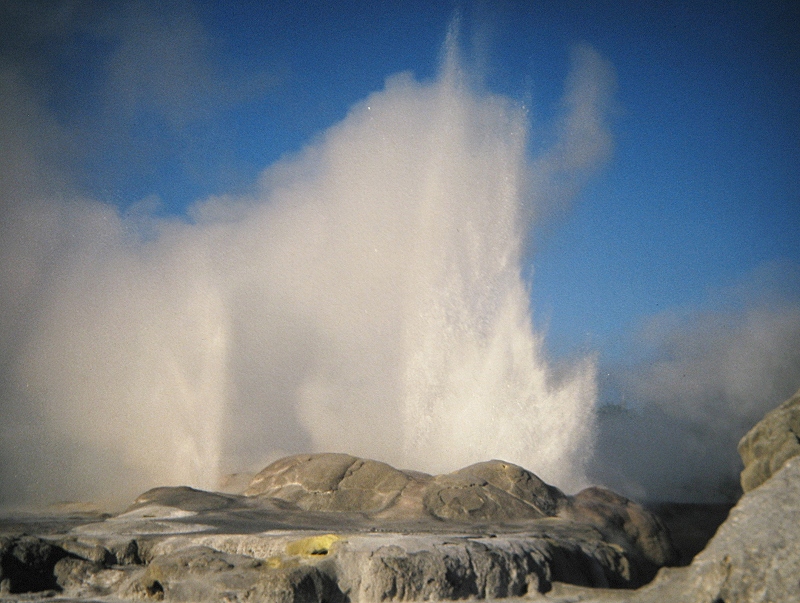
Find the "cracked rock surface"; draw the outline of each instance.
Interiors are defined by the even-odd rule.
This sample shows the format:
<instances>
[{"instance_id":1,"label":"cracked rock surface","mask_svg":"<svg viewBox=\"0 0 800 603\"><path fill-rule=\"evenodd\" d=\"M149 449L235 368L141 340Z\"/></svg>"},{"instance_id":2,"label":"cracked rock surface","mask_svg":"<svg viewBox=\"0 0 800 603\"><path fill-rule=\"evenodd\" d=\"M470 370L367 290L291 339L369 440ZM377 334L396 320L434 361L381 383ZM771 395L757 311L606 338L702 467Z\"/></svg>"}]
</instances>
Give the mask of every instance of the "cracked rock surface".
<instances>
[{"instance_id":1,"label":"cracked rock surface","mask_svg":"<svg viewBox=\"0 0 800 603\"><path fill-rule=\"evenodd\" d=\"M416 521L430 525L476 523L504 524L550 518L556 518L595 526L611 541L625 548L645 574L673 561L676 556L667 532L657 517L632 501L602 488L589 488L572 497L545 483L531 472L514 464L496 460L475 464L449 474L433 476L417 472L403 472L386 464L342 454L307 454L287 457L272 464L255 476L244 494L251 498L266 498L295 504L307 511L321 512L336 511L365 514L380 521Z\"/></svg>"},{"instance_id":2,"label":"cracked rock surface","mask_svg":"<svg viewBox=\"0 0 800 603\"><path fill-rule=\"evenodd\" d=\"M355 602L359 601L528 597L539 596L560 582L593 587L633 588L646 583L674 554L667 532L655 516L629 500L597 487L569 497L519 466L499 461L481 463L440 477L403 471L382 463L340 454L290 456L269 466L254 478L244 495L207 492L185 487L157 488L142 494L125 513L55 532L6 535L2 541L2 599L19 601L31 596L72 597L76 600L267 601ZM35 560L29 564L15 565L18 558Z\"/></svg>"},{"instance_id":3,"label":"cracked rock surface","mask_svg":"<svg viewBox=\"0 0 800 603\"><path fill-rule=\"evenodd\" d=\"M703 550L686 567L670 567L676 555L662 521L641 506L606 489L590 488L569 497L521 467L499 461L480 463L440 477L400 470L381 463L341 454L299 455L273 463L252 480L244 495L200 491L186 487L155 488L141 495L127 511L116 516L84 515L0 517L0 601L120 602L129 600L353 603L372 601L491 599L584 603L742 603L800 601L800 447L798 443L800 392L770 413L743 438L738 449L746 465L741 478L746 492Z\"/></svg>"}]
</instances>

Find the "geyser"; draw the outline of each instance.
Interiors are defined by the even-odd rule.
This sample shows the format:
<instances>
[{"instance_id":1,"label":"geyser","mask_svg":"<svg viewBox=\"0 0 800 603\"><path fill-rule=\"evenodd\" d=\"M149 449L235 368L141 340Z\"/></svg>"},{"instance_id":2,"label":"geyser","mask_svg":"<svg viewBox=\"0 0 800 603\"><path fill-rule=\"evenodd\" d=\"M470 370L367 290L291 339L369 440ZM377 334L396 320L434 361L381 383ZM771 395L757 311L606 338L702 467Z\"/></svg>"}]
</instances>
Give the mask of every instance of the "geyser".
<instances>
[{"instance_id":1,"label":"geyser","mask_svg":"<svg viewBox=\"0 0 800 603\"><path fill-rule=\"evenodd\" d=\"M529 118L524 106L469 86L451 38L438 80L422 84L406 73L388 78L385 90L371 95L303 152L267 169L252 196L198 201L185 221L132 212L123 216L106 204L86 200L18 199L3 228L3 412L2 440L4 501L36 497L127 497L152 485L179 484L215 488L219 472L261 466L272 457L300 451L342 451L403 467L438 473L497 457L532 469L545 480L571 492L584 484L584 467L594 441L595 374L592 358L554 372L545 359L542 335L534 330L522 265L528 228L539 206L569 188L608 150L602 119L610 69L591 49L579 49L568 87L560 138L549 151L532 160L528 155Z\"/></svg>"}]
</instances>

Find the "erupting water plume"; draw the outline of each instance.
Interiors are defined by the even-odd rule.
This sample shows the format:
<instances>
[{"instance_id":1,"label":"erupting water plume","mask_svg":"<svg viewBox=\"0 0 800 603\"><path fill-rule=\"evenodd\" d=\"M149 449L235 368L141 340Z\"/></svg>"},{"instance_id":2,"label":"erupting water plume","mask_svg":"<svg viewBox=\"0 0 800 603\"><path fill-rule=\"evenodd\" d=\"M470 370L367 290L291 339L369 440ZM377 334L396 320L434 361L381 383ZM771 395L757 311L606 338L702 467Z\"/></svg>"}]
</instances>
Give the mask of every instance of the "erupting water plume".
<instances>
[{"instance_id":1,"label":"erupting water plume","mask_svg":"<svg viewBox=\"0 0 800 603\"><path fill-rule=\"evenodd\" d=\"M53 201L20 203L4 227L3 282L15 286L3 299L3 397L8 408L2 429L3 480L25 495L98 496L115 487L134 492L153 485L182 483L214 488L219 471L258 466L279 454L306 451L343 451L414 469L438 472L493 458L515 461L566 490L581 487L594 436L595 370L592 358L555 372L545 359L542 336L532 326L528 287L522 275L526 235L537 206L600 160L609 145L602 117L610 69L591 49L579 49L568 92L561 138L550 152L532 160L527 154L529 126L526 110L508 99L469 87L450 39L439 79L421 84L408 74L396 75L299 156L285 159L264 172L256 193L248 197L208 199L193 206L190 221L119 214L102 203Z\"/></svg>"},{"instance_id":2,"label":"erupting water plume","mask_svg":"<svg viewBox=\"0 0 800 603\"><path fill-rule=\"evenodd\" d=\"M330 353L301 388L301 417L316 446L331 446L417 468L441 472L486 458L502 458L533 466L546 475L557 477L581 473L581 457L592 443L593 367L581 366L565 381L556 385L542 357L541 340L532 331L528 308L528 294L520 275L525 219L527 125L522 111L501 98L474 96L462 85L457 66L449 62L439 82L425 88L405 78L390 82L386 92L369 99L329 141L335 161L323 178L341 182L323 185L338 200L322 199L314 220L317 233L328 227L343 236L303 243L307 264L326 262L319 277L336 279L322 283L311 281L292 306L307 298L334 309L346 329L337 336L337 345L347 340L348 354ZM369 293L365 296L359 283L366 278ZM357 349L380 345L362 356ZM326 310L318 307L311 314L317 317ZM356 362L342 366L342 357ZM323 300L312 292L326 291ZM361 379L352 378L370 367Z\"/></svg>"}]
</instances>

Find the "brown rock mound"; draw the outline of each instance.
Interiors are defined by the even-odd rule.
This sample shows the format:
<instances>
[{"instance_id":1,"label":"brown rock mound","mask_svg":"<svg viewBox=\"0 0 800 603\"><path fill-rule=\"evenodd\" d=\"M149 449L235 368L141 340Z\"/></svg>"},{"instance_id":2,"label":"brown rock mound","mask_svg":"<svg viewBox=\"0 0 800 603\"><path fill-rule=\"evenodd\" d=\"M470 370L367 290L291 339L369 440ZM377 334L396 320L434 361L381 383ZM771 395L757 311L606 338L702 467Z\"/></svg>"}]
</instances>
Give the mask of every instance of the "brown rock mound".
<instances>
[{"instance_id":1,"label":"brown rock mound","mask_svg":"<svg viewBox=\"0 0 800 603\"><path fill-rule=\"evenodd\" d=\"M290 502L307 511L366 513L377 513L394 504L413 477L384 463L355 457L345 454L326 453L290 456L273 463L256 475L244 493L245 495L280 499Z\"/></svg>"},{"instance_id":2,"label":"brown rock mound","mask_svg":"<svg viewBox=\"0 0 800 603\"><path fill-rule=\"evenodd\" d=\"M567 497L558 489L546 484L531 472L513 464L495 460L476 464L446 475L432 476L424 473L398 470L384 463L337 453L322 453L291 456L275 462L256 475L244 493L248 497L274 498L290 502L307 511L364 513L373 514L379 513L385 518L435 518L454 521L511 521L556 516L559 507L566 503Z\"/></svg>"},{"instance_id":3,"label":"brown rock mound","mask_svg":"<svg viewBox=\"0 0 800 603\"><path fill-rule=\"evenodd\" d=\"M323 453L291 456L275 462L256 475L244 496L285 501L310 512L335 512L367 515L375 519L506 524L546 518L556 518L589 525L601 531L609 541L617 543L654 572L657 567L675 562L677 557L666 528L655 515L634 502L602 488L589 488L572 497L547 484L531 472L514 464L496 460L475 464L448 474L435 476L396 469L384 463L359 458L344 454Z\"/></svg>"},{"instance_id":4,"label":"brown rock mound","mask_svg":"<svg viewBox=\"0 0 800 603\"><path fill-rule=\"evenodd\" d=\"M448 475L457 478L465 478L481 484L488 489L494 489L504 494L501 503L509 506L502 512L513 518L531 518L553 516L557 514L559 507L566 503L567 497L559 489L545 483L534 474L514 464L495 460L475 464L454 472Z\"/></svg>"},{"instance_id":5,"label":"brown rock mound","mask_svg":"<svg viewBox=\"0 0 800 603\"><path fill-rule=\"evenodd\" d=\"M615 536L623 536L624 540L633 543L648 562L654 566L670 565L677 561L677 554L674 549L668 532L659 518L636 503L609 490L592 486L580 492L570 500L569 504L565 506L559 516L590 524L600 528L612 541Z\"/></svg>"}]
</instances>

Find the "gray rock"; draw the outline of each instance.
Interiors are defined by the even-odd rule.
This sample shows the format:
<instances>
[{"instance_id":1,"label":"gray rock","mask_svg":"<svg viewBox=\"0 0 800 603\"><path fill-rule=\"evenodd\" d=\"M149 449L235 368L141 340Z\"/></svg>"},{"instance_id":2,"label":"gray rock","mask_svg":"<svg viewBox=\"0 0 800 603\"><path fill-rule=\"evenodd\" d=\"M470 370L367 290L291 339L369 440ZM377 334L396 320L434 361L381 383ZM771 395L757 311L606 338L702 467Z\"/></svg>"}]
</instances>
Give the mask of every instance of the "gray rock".
<instances>
[{"instance_id":1,"label":"gray rock","mask_svg":"<svg viewBox=\"0 0 800 603\"><path fill-rule=\"evenodd\" d=\"M395 539L384 546L363 548L357 545L339 554L340 587L351 601L372 601L393 600L404 601L502 597L540 592L549 585L550 572L544 554L529 542L527 548L516 543L484 543L477 540L414 543L412 539Z\"/></svg>"},{"instance_id":2,"label":"gray rock","mask_svg":"<svg viewBox=\"0 0 800 603\"><path fill-rule=\"evenodd\" d=\"M98 563L94 563L77 557L67 556L58 561L54 566L53 573L61 590L73 597L87 597L106 596L116 593L131 573L130 569L110 568Z\"/></svg>"},{"instance_id":3,"label":"gray rock","mask_svg":"<svg viewBox=\"0 0 800 603\"><path fill-rule=\"evenodd\" d=\"M608 539L619 544L633 544L633 550L641 554L649 564L653 573L661 566L674 564L677 560L677 553L672 545L670 536L662 521L655 515L636 503L607 489L592 486L580 492L561 508L558 516L587 523L599 528Z\"/></svg>"},{"instance_id":4,"label":"gray rock","mask_svg":"<svg viewBox=\"0 0 800 603\"><path fill-rule=\"evenodd\" d=\"M237 472L224 475L220 478L219 482L218 491L227 494L242 494L247 487L248 487L255 475L253 473L243 472Z\"/></svg>"},{"instance_id":5,"label":"gray rock","mask_svg":"<svg viewBox=\"0 0 800 603\"><path fill-rule=\"evenodd\" d=\"M439 476L399 470L386 464L342 454L295 455L272 464L253 479L244 496L216 493L184 487L155 488L141 495L127 511L98 523L83 524L53 538L63 555L50 569L53 584L67 596L186 601L254 600L265 601L350 601L448 599L537 596L561 582L600 588L633 588L650 580L658 565L670 560L670 541L658 520L633 502L601 489L589 489L571 498L519 466L492 460Z\"/></svg>"},{"instance_id":6,"label":"gray rock","mask_svg":"<svg viewBox=\"0 0 800 603\"><path fill-rule=\"evenodd\" d=\"M408 600L531 596L549 589L553 581L567 581L594 587L630 586L630 564L622 548L604 541L599 531L588 526L568 525L555 519L553 526L540 526L539 532L489 535L463 535L368 533L334 535L313 533L299 539L297 533L241 535L183 535L161 540L154 546L147 567L103 569L84 560L62 560L57 566L59 581L70 596L106 596L113 587L113 595L122 598L157 598L180 601L256 600L263 601L307 600L314 601L341 601Z\"/></svg>"},{"instance_id":7,"label":"gray rock","mask_svg":"<svg viewBox=\"0 0 800 603\"><path fill-rule=\"evenodd\" d=\"M465 522L474 521L509 521L541 518L545 516L541 511L481 479L465 475L440 475L426 487L423 493L422 504L425 513L442 520Z\"/></svg>"},{"instance_id":8,"label":"gray rock","mask_svg":"<svg viewBox=\"0 0 800 603\"><path fill-rule=\"evenodd\" d=\"M203 491L184 486L177 487L162 487L154 488L140 495L125 512L129 512L144 506L156 504L167 507L173 507L188 511L205 511L229 509L242 506L241 497L234 495Z\"/></svg>"},{"instance_id":9,"label":"gray rock","mask_svg":"<svg viewBox=\"0 0 800 603\"><path fill-rule=\"evenodd\" d=\"M271 564L248 556L226 553L203 546L191 546L177 551L155 557L144 572L126 585L119 594L127 598L145 598L192 602L201 601L261 601L265 603L337 603L344 600L334 579L315 565L298 563L285 565Z\"/></svg>"},{"instance_id":10,"label":"gray rock","mask_svg":"<svg viewBox=\"0 0 800 603\"><path fill-rule=\"evenodd\" d=\"M735 503L691 503L658 502L651 503L647 506L664 524L679 555L675 566L688 566L692 560L707 544L714 535L719 527L727 518L730 511Z\"/></svg>"},{"instance_id":11,"label":"gray rock","mask_svg":"<svg viewBox=\"0 0 800 603\"><path fill-rule=\"evenodd\" d=\"M125 538L99 538L70 536L72 537L62 538L57 541L58 546L72 556L89 562L102 567L109 567L113 565L137 565L142 563L139 555L138 544L135 539Z\"/></svg>"},{"instance_id":12,"label":"gray rock","mask_svg":"<svg viewBox=\"0 0 800 603\"><path fill-rule=\"evenodd\" d=\"M477 520L498 522L535 519L556 515L559 507L568 504L568 498L559 490L544 483L532 473L514 464L495 460L473 465L449 474L437 476L429 480L420 492L424 513L440 519L452 521L473 521Z\"/></svg>"},{"instance_id":13,"label":"gray rock","mask_svg":"<svg viewBox=\"0 0 800 603\"><path fill-rule=\"evenodd\" d=\"M359 458L344 454L328 453L291 456L275 462L256 475L244 495L277 498L290 502L307 511L371 513L379 512L394 504L403 490L415 478L384 463Z\"/></svg>"},{"instance_id":14,"label":"gray rock","mask_svg":"<svg viewBox=\"0 0 800 603\"><path fill-rule=\"evenodd\" d=\"M535 509L540 516L553 516L557 514L559 507L566 502L566 496L559 489L547 484L531 472L514 464L496 460L478 463L457 471L453 475L476 477L485 480L488 484L505 492Z\"/></svg>"},{"instance_id":15,"label":"gray rock","mask_svg":"<svg viewBox=\"0 0 800 603\"><path fill-rule=\"evenodd\" d=\"M36 537L23 535L18 537L0 537L0 592L15 593L60 590L53 571L57 562L68 554L61 548Z\"/></svg>"},{"instance_id":16,"label":"gray rock","mask_svg":"<svg viewBox=\"0 0 800 603\"><path fill-rule=\"evenodd\" d=\"M558 489L545 483L531 472L514 464L496 460L476 464L445 475L432 476L398 470L386 464L342 454L322 454L289 456L272 464L257 475L244 495L251 497L278 499L295 504L307 511L362 513L379 520L403 519L421 522L435 520L451 523L516 523L551 517L597 526L609 541L624 547L635 568L637 580L651 579L659 567L676 561L677 557L666 529L656 516L630 500L600 488L587 489L574 497L568 497Z\"/></svg>"},{"instance_id":17,"label":"gray rock","mask_svg":"<svg viewBox=\"0 0 800 603\"><path fill-rule=\"evenodd\" d=\"M794 396L770 412L743 437L738 446L738 451L745 465L744 469L741 473L741 483L744 493L757 488L779 470L788 459L800 454L800 390Z\"/></svg>"},{"instance_id":18,"label":"gray rock","mask_svg":"<svg viewBox=\"0 0 800 603\"><path fill-rule=\"evenodd\" d=\"M546 599L555 602L598 601L636 603L659 603L665 601L677 603L755 603L800 601L800 471L800 456L796 452L800 399L799 393L768 414L740 441L739 450L746 467L742 475L742 484L746 493L733 508L705 548L699 552L688 567L662 568L653 582L633 593L605 591L601 593L573 587L553 589Z\"/></svg>"},{"instance_id":19,"label":"gray rock","mask_svg":"<svg viewBox=\"0 0 800 603\"><path fill-rule=\"evenodd\" d=\"M638 504L603 488L590 488L569 497L519 466L499 461L483 462L440 477L397 469L385 464L340 454L302 455L280 460L255 476L244 496L205 492L188 488L158 488L141 495L127 512L102 522L74 527L69 535L59 530L48 540L20 535L0 537L0 583L4 600L25 601L12 593L26 590L67 596L84 601L92 597L186 601L346 601L521 598L554 602L656 603L746 603L800 600L800 393L770 413L743 438L739 448L746 466L741 479L746 492L707 545L687 567L662 567L651 584L630 590L648 581L659 566L676 561L664 523Z\"/></svg>"},{"instance_id":20,"label":"gray rock","mask_svg":"<svg viewBox=\"0 0 800 603\"><path fill-rule=\"evenodd\" d=\"M73 556L87 561L94 564L103 566L117 563L116 556L106 548L96 539L87 540L75 538L67 538L59 541L58 545L65 551Z\"/></svg>"},{"instance_id":21,"label":"gray rock","mask_svg":"<svg viewBox=\"0 0 800 603\"><path fill-rule=\"evenodd\" d=\"M642 589L627 601L639 603L652 603L666 601L681 603L735 602L740 603L800 601L800 485L800 457L795 456L785 463L780 470L761 486L745 494L704 550L697 555L690 566L683 568L672 568L661 570L653 584Z\"/></svg>"}]
</instances>

